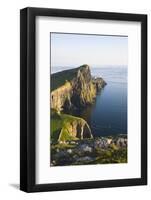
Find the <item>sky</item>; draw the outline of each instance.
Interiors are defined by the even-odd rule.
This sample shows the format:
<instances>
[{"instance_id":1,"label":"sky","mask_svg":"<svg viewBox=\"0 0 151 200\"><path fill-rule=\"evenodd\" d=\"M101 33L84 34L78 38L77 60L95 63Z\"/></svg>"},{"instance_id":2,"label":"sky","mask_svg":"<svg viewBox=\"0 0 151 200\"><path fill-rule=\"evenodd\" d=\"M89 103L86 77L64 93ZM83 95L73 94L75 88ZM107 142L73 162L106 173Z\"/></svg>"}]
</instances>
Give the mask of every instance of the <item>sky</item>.
<instances>
[{"instance_id":1,"label":"sky","mask_svg":"<svg viewBox=\"0 0 151 200\"><path fill-rule=\"evenodd\" d=\"M79 66L83 64L87 64L91 66L109 66L111 65L116 66L120 66L118 65L124 66L128 64L128 37L120 36L95 35L77 34L50 33L51 61L51 66L55 67L56 66Z\"/></svg>"}]
</instances>

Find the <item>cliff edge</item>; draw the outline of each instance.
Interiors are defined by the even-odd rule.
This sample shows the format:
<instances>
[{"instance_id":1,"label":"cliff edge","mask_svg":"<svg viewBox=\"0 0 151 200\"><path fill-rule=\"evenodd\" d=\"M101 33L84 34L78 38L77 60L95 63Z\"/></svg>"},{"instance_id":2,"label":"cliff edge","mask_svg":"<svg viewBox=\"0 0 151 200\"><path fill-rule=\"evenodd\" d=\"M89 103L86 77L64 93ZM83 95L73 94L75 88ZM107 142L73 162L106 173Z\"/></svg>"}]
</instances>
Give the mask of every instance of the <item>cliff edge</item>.
<instances>
[{"instance_id":1,"label":"cliff edge","mask_svg":"<svg viewBox=\"0 0 151 200\"><path fill-rule=\"evenodd\" d=\"M91 130L88 124L84 119L70 115L61 113L56 113L55 111L51 110L51 141L54 142L59 142L59 143L72 140L75 140L87 138L93 138L91 131Z\"/></svg>"},{"instance_id":2,"label":"cliff edge","mask_svg":"<svg viewBox=\"0 0 151 200\"><path fill-rule=\"evenodd\" d=\"M88 124L84 119L67 114L70 110L81 109L94 102L97 92L107 84L102 78L94 78L91 76L90 67L87 65L82 65L80 67L68 70L65 70L51 75L51 141L54 142L59 142L59 143L71 140L75 140L87 138L93 138L90 128Z\"/></svg>"},{"instance_id":3,"label":"cliff edge","mask_svg":"<svg viewBox=\"0 0 151 200\"><path fill-rule=\"evenodd\" d=\"M93 103L95 98L98 91L106 85L106 82L101 78L93 78L91 75L90 67L87 65L82 65L80 67L68 70L66 70L51 75L51 108L57 111L57 112L74 109L79 109Z\"/></svg>"}]
</instances>

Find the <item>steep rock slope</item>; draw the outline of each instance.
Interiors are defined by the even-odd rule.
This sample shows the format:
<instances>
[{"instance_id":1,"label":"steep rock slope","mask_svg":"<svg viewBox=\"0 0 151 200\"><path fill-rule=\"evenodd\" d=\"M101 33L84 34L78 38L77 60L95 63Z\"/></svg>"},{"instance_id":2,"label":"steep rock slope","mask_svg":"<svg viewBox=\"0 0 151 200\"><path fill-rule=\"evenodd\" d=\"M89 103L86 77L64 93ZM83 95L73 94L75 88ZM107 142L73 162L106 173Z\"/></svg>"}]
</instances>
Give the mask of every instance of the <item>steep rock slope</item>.
<instances>
[{"instance_id":1,"label":"steep rock slope","mask_svg":"<svg viewBox=\"0 0 151 200\"><path fill-rule=\"evenodd\" d=\"M93 138L90 128L88 124L84 119L67 114L64 114L68 111L84 108L89 104L93 103L95 98L98 91L106 85L105 81L101 78L92 78L89 65L83 65L79 67L69 70L62 71L51 75L51 141L56 142L63 142L69 140L74 140L88 138Z\"/></svg>"},{"instance_id":2,"label":"steep rock slope","mask_svg":"<svg viewBox=\"0 0 151 200\"><path fill-rule=\"evenodd\" d=\"M85 120L81 118L66 114L59 114L51 110L51 141L54 142L58 142L56 141L63 142L69 140L75 140L87 138L93 138L90 127L89 126Z\"/></svg>"},{"instance_id":3,"label":"steep rock slope","mask_svg":"<svg viewBox=\"0 0 151 200\"><path fill-rule=\"evenodd\" d=\"M94 79L91 75L90 68L88 65L83 65L77 68L56 73L51 75L51 108L56 110L58 112L62 111L60 110L65 110L78 109L87 105L93 103L95 96L96 98L96 93L106 84L104 80L102 78L98 78Z\"/></svg>"}]
</instances>

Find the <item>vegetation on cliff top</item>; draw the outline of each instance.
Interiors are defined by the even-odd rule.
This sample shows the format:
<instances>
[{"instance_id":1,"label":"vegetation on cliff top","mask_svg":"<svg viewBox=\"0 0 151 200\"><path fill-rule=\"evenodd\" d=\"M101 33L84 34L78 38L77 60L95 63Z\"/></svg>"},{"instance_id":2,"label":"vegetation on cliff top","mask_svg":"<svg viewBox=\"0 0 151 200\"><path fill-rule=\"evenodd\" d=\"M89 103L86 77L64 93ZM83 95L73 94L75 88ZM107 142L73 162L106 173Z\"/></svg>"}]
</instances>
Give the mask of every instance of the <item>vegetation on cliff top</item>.
<instances>
[{"instance_id":1,"label":"vegetation on cliff top","mask_svg":"<svg viewBox=\"0 0 151 200\"><path fill-rule=\"evenodd\" d=\"M65 114L70 110L76 110L84 108L89 104L93 104L97 92L106 84L104 80L100 78L93 79L91 75L90 67L86 64L76 68L55 73L51 75L51 112L52 110L51 117L51 141L64 141L68 140L88 138L92 138L91 130L87 123L84 119L69 115Z\"/></svg>"},{"instance_id":2,"label":"vegetation on cliff top","mask_svg":"<svg viewBox=\"0 0 151 200\"><path fill-rule=\"evenodd\" d=\"M59 114L53 110L51 110L51 141L54 142L61 141L63 142L69 140L73 140L82 139L86 137L88 138L92 138L91 130L90 130L89 126L85 120L81 118L66 114Z\"/></svg>"},{"instance_id":3,"label":"vegetation on cliff top","mask_svg":"<svg viewBox=\"0 0 151 200\"><path fill-rule=\"evenodd\" d=\"M87 66L88 65L83 65L77 68L67 70L63 70L63 71L52 74L51 75L51 91L52 91L65 84L67 82L65 81L70 81L75 77L76 77L78 70L83 67Z\"/></svg>"},{"instance_id":4,"label":"vegetation on cliff top","mask_svg":"<svg viewBox=\"0 0 151 200\"><path fill-rule=\"evenodd\" d=\"M106 83L105 82L102 78L93 78L91 75L90 67L87 65L82 65L80 67L55 73L51 75L51 108L57 110L58 112L62 111L66 112L68 110L85 108L88 105L93 103L97 93L100 89L104 87Z\"/></svg>"}]
</instances>

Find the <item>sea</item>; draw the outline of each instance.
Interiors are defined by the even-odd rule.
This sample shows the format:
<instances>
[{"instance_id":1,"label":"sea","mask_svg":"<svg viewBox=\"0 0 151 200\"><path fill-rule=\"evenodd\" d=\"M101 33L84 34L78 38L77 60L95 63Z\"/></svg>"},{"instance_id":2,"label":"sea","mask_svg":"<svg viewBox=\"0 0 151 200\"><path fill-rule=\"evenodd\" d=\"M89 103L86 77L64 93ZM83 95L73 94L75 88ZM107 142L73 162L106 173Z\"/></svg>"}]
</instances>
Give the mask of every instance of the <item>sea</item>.
<instances>
[{"instance_id":1,"label":"sea","mask_svg":"<svg viewBox=\"0 0 151 200\"><path fill-rule=\"evenodd\" d=\"M97 95L94 104L89 106L83 110L74 112L74 115L77 116L81 117L87 121L91 129L92 133L95 137L106 136L113 136L121 134L127 134L127 74L127 66L100 66L95 67L95 66L90 68L92 77L101 77L105 80L107 84ZM71 67L52 67L51 69L51 73L53 73L67 69L71 69Z\"/></svg>"}]
</instances>

